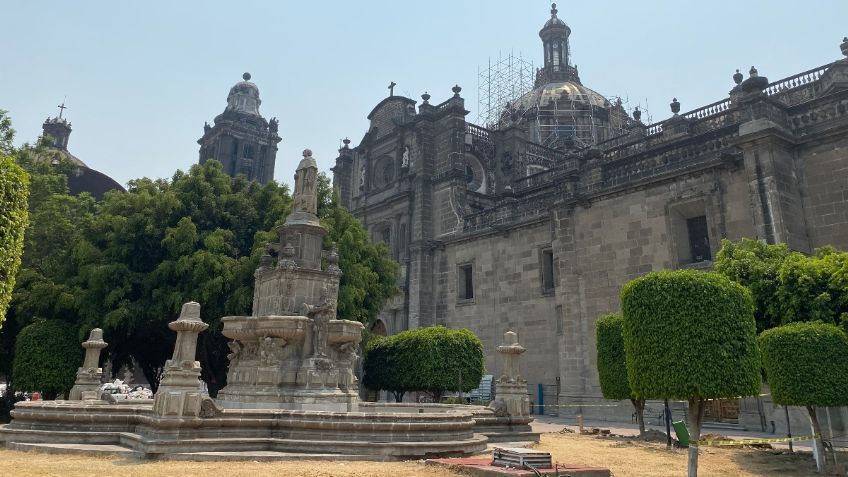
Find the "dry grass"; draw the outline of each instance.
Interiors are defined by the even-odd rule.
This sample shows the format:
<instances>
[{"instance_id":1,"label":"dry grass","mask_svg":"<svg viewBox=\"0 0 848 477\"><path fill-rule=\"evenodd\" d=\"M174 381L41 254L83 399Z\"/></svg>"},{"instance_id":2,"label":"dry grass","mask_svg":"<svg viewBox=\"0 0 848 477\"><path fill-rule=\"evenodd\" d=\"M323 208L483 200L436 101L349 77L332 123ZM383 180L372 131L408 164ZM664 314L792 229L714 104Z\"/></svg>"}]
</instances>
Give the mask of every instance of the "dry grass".
<instances>
[{"instance_id":1,"label":"dry grass","mask_svg":"<svg viewBox=\"0 0 848 477\"><path fill-rule=\"evenodd\" d=\"M22 476L27 475L71 477L96 475L101 476L153 477L225 475L229 477L245 477L259 475L364 477L409 475L429 477L445 477L462 475L442 468L427 466L418 461L402 462L335 462L313 461L265 463L249 462L189 462L143 461L71 455L59 455L19 452L0 449L0 476ZM657 477L686 475L686 450L667 450L663 444L637 442L622 438L599 439L594 437L563 434L544 434L538 448L551 452L555 461L611 468L614 477ZM767 476L798 477L812 475L815 468L811 455L777 455L773 451L742 449L703 448L700 457L700 475L706 476L763 477Z\"/></svg>"},{"instance_id":2,"label":"dry grass","mask_svg":"<svg viewBox=\"0 0 848 477\"><path fill-rule=\"evenodd\" d=\"M597 438L593 436L580 436L565 434L543 434L541 442L537 447L551 453L555 461L566 463L610 468L615 477L678 477L686 474L687 450L667 450L665 444L640 442L625 438ZM770 476L797 477L814 475L815 465L810 454L781 455L769 450L719 448L701 448L699 459L699 475L707 476L760 477Z\"/></svg>"},{"instance_id":3,"label":"dry grass","mask_svg":"<svg viewBox=\"0 0 848 477\"><path fill-rule=\"evenodd\" d=\"M58 455L0 450L0 476L79 477L97 476L102 477L180 477L203 476L252 477L266 475L279 476L330 477L415 476L432 477L454 477L461 474L430 466L418 461L400 462L328 462L324 461L242 462L208 462L144 461L72 455Z\"/></svg>"}]
</instances>

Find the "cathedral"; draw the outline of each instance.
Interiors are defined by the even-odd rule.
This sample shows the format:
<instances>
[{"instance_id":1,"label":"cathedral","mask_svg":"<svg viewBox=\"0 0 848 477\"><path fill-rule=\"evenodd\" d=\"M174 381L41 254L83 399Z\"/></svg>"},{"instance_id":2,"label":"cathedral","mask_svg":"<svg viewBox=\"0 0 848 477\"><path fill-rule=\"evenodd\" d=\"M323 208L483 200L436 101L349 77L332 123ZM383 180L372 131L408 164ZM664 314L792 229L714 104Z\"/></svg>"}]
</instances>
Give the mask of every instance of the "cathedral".
<instances>
[{"instance_id":1,"label":"cathedral","mask_svg":"<svg viewBox=\"0 0 848 477\"><path fill-rule=\"evenodd\" d=\"M594 322L601 315L619 310L619 291L625 283L650 271L681 268L709 270L723 239L755 238L805 252L828 244L848 250L848 57L816 68L773 82L752 67L746 76L738 72L714 90L730 92L716 102L685 112L674 98L669 118L646 125L638 108L628 113L618 101L608 99L584 85L570 59L570 29L554 8L540 32L544 62L536 75L535 88L508 103L493 125L470 124L459 85L440 103L426 93L418 100L389 94L368 113L369 128L357 145L346 139L333 168L333 183L344 205L364 223L373 240L385 242L401 265L401 295L382 312L375 331L393 333L430 324L469 329L480 337L487 351L487 373L498 374L501 366L493 352L505 330L515 330L526 347L524 370L534 404L586 405L560 411L598 417L608 408L589 406L602 398L596 370ZM737 401L708 410L708 418L744 422L746 406ZM841 45L841 54L848 56L848 38Z\"/></svg>"}]
</instances>

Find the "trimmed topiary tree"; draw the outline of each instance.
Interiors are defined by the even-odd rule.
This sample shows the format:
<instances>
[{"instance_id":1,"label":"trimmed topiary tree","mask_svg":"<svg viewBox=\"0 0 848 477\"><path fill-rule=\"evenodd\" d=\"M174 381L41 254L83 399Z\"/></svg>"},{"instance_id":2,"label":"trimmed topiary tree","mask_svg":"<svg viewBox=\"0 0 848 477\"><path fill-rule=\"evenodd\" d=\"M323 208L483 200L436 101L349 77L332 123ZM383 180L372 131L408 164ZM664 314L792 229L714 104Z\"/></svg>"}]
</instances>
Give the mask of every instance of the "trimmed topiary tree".
<instances>
[{"instance_id":1,"label":"trimmed topiary tree","mask_svg":"<svg viewBox=\"0 0 848 477\"><path fill-rule=\"evenodd\" d=\"M816 413L816 407L848 406L848 336L838 326L816 322L798 322L771 329L762 333L758 340L764 366L774 402L786 406L794 405L807 407L815 435L817 471L823 472L825 466L821 432Z\"/></svg>"},{"instance_id":2,"label":"trimmed topiary tree","mask_svg":"<svg viewBox=\"0 0 848 477\"><path fill-rule=\"evenodd\" d=\"M634 396L645 399L680 399L688 401L688 420L692 443L689 452L688 476L697 477L698 446L705 399L747 397L758 393L761 385L759 359L757 351L752 297L747 289L719 274L685 270L653 272L630 282L622 289L621 296L624 319L624 342L629 383Z\"/></svg>"},{"instance_id":3,"label":"trimmed topiary tree","mask_svg":"<svg viewBox=\"0 0 848 477\"><path fill-rule=\"evenodd\" d=\"M45 399L54 399L58 394L68 393L74 383L76 370L82 362L83 350L78 339L76 326L56 320L41 320L23 328L17 338L13 366L13 384L16 391L41 391Z\"/></svg>"},{"instance_id":4,"label":"trimmed topiary tree","mask_svg":"<svg viewBox=\"0 0 848 477\"><path fill-rule=\"evenodd\" d=\"M614 400L629 399L634 406L639 426L640 436L644 435L645 429L643 416L645 403L645 399L635 397L631 391L628 381L623 335L623 315L619 313L611 313L603 316L596 321L596 334L597 366L602 394L604 398Z\"/></svg>"},{"instance_id":5,"label":"trimmed topiary tree","mask_svg":"<svg viewBox=\"0 0 848 477\"><path fill-rule=\"evenodd\" d=\"M24 234L28 221L28 175L10 157L0 153L0 329L2 326L15 284L15 278L21 262Z\"/></svg>"},{"instance_id":6,"label":"trimmed topiary tree","mask_svg":"<svg viewBox=\"0 0 848 477\"><path fill-rule=\"evenodd\" d=\"M467 392L478 387L484 372L484 362L483 347L478 337L467 329L453 330L440 326L409 330L390 337L378 339L368 346L364 366L365 375L363 381L366 387L392 391L395 395L396 401L402 399L403 393L409 391L425 391L430 393L435 401L439 402L444 392Z\"/></svg>"},{"instance_id":7,"label":"trimmed topiary tree","mask_svg":"<svg viewBox=\"0 0 848 477\"><path fill-rule=\"evenodd\" d=\"M407 377L412 371L403 368L403 366L412 366L412 361L403 359L403 351L400 347L398 340L398 335L383 337L375 337L370 340L366 348L363 366L363 384L367 389L388 391L393 394L396 402L401 402L405 393L410 390Z\"/></svg>"}]
</instances>

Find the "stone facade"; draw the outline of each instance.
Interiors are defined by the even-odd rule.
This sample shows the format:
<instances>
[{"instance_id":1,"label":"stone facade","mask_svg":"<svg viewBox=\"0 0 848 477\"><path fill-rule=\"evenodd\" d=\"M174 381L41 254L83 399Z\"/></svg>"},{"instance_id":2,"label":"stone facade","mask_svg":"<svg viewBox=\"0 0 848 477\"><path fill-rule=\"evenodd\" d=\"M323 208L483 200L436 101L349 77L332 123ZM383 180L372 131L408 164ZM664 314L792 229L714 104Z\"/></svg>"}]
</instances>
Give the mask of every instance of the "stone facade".
<instances>
[{"instance_id":1,"label":"stone facade","mask_svg":"<svg viewBox=\"0 0 848 477\"><path fill-rule=\"evenodd\" d=\"M601 398L595 362L594 321L602 314L619 310L619 290L627 281L654 270L687 267L709 269L723 239L755 238L805 252L827 244L848 249L848 61L844 59L771 83L752 68L747 79L737 72L728 98L685 113L675 98L670 119L649 125L643 124L638 109L618 126L605 122L594 136L561 136L547 148L534 133L530 117L507 109L504 122L488 129L469 123L460 87L445 101L434 106L425 92L420 105L408 98L390 96L379 103L369 115L370 128L356 147L346 141L333 168L334 184L345 206L366 225L373 239L386 242L402 266L403 297L382 312L380 326L392 333L415 327L439 324L472 329L484 343L488 373L502 374L495 352L505 331L515 330L526 348L524 374L535 403L539 384L562 403L592 403ZM576 71L553 72L547 56L535 94L578 89ZM569 29L558 24L555 12L540 34L546 53L551 40L567 45ZM617 115L620 106L591 97L581 106L609 119Z\"/></svg>"},{"instance_id":2,"label":"stone facade","mask_svg":"<svg viewBox=\"0 0 848 477\"><path fill-rule=\"evenodd\" d=\"M224 111L214 119L214 125L204 124L204 135L197 141L200 145L199 160L200 165L210 159L217 160L222 163L224 171L232 177L242 173L249 179L264 184L273 180L277 145L281 140L278 134L278 121L273 117L269 121L263 118L259 112L259 91L255 84L249 81L252 75L244 73L242 81L232 87L227 98L227 106Z\"/></svg>"}]
</instances>

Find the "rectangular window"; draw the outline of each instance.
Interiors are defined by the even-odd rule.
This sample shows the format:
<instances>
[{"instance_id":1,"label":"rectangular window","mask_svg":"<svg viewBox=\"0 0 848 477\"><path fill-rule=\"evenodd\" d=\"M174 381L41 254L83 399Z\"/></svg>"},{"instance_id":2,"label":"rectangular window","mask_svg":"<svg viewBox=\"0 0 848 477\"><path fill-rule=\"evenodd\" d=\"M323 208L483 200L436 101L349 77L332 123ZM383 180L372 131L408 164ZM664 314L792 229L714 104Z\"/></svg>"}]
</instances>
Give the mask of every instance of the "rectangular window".
<instances>
[{"instance_id":1,"label":"rectangular window","mask_svg":"<svg viewBox=\"0 0 848 477\"><path fill-rule=\"evenodd\" d=\"M556 331L558 336L563 336L564 321L562 305L556 305Z\"/></svg>"},{"instance_id":2,"label":"rectangular window","mask_svg":"<svg viewBox=\"0 0 848 477\"><path fill-rule=\"evenodd\" d=\"M457 286L458 292L458 300L470 300L474 298L473 281L473 264L466 264L458 266L458 282Z\"/></svg>"},{"instance_id":3,"label":"rectangular window","mask_svg":"<svg viewBox=\"0 0 848 477\"><path fill-rule=\"evenodd\" d=\"M548 292L553 291L555 287L554 270L554 264L553 253L551 249L546 249L541 251L541 266L542 288L544 292Z\"/></svg>"},{"instance_id":4,"label":"rectangular window","mask_svg":"<svg viewBox=\"0 0 848 477\"><path fill-rule=\"evenodd\" d=\"M707 261L711 260L711 255L706 216L698 216L686 219L689 244L693 263Z\"/></svg>"}]
</instances>

